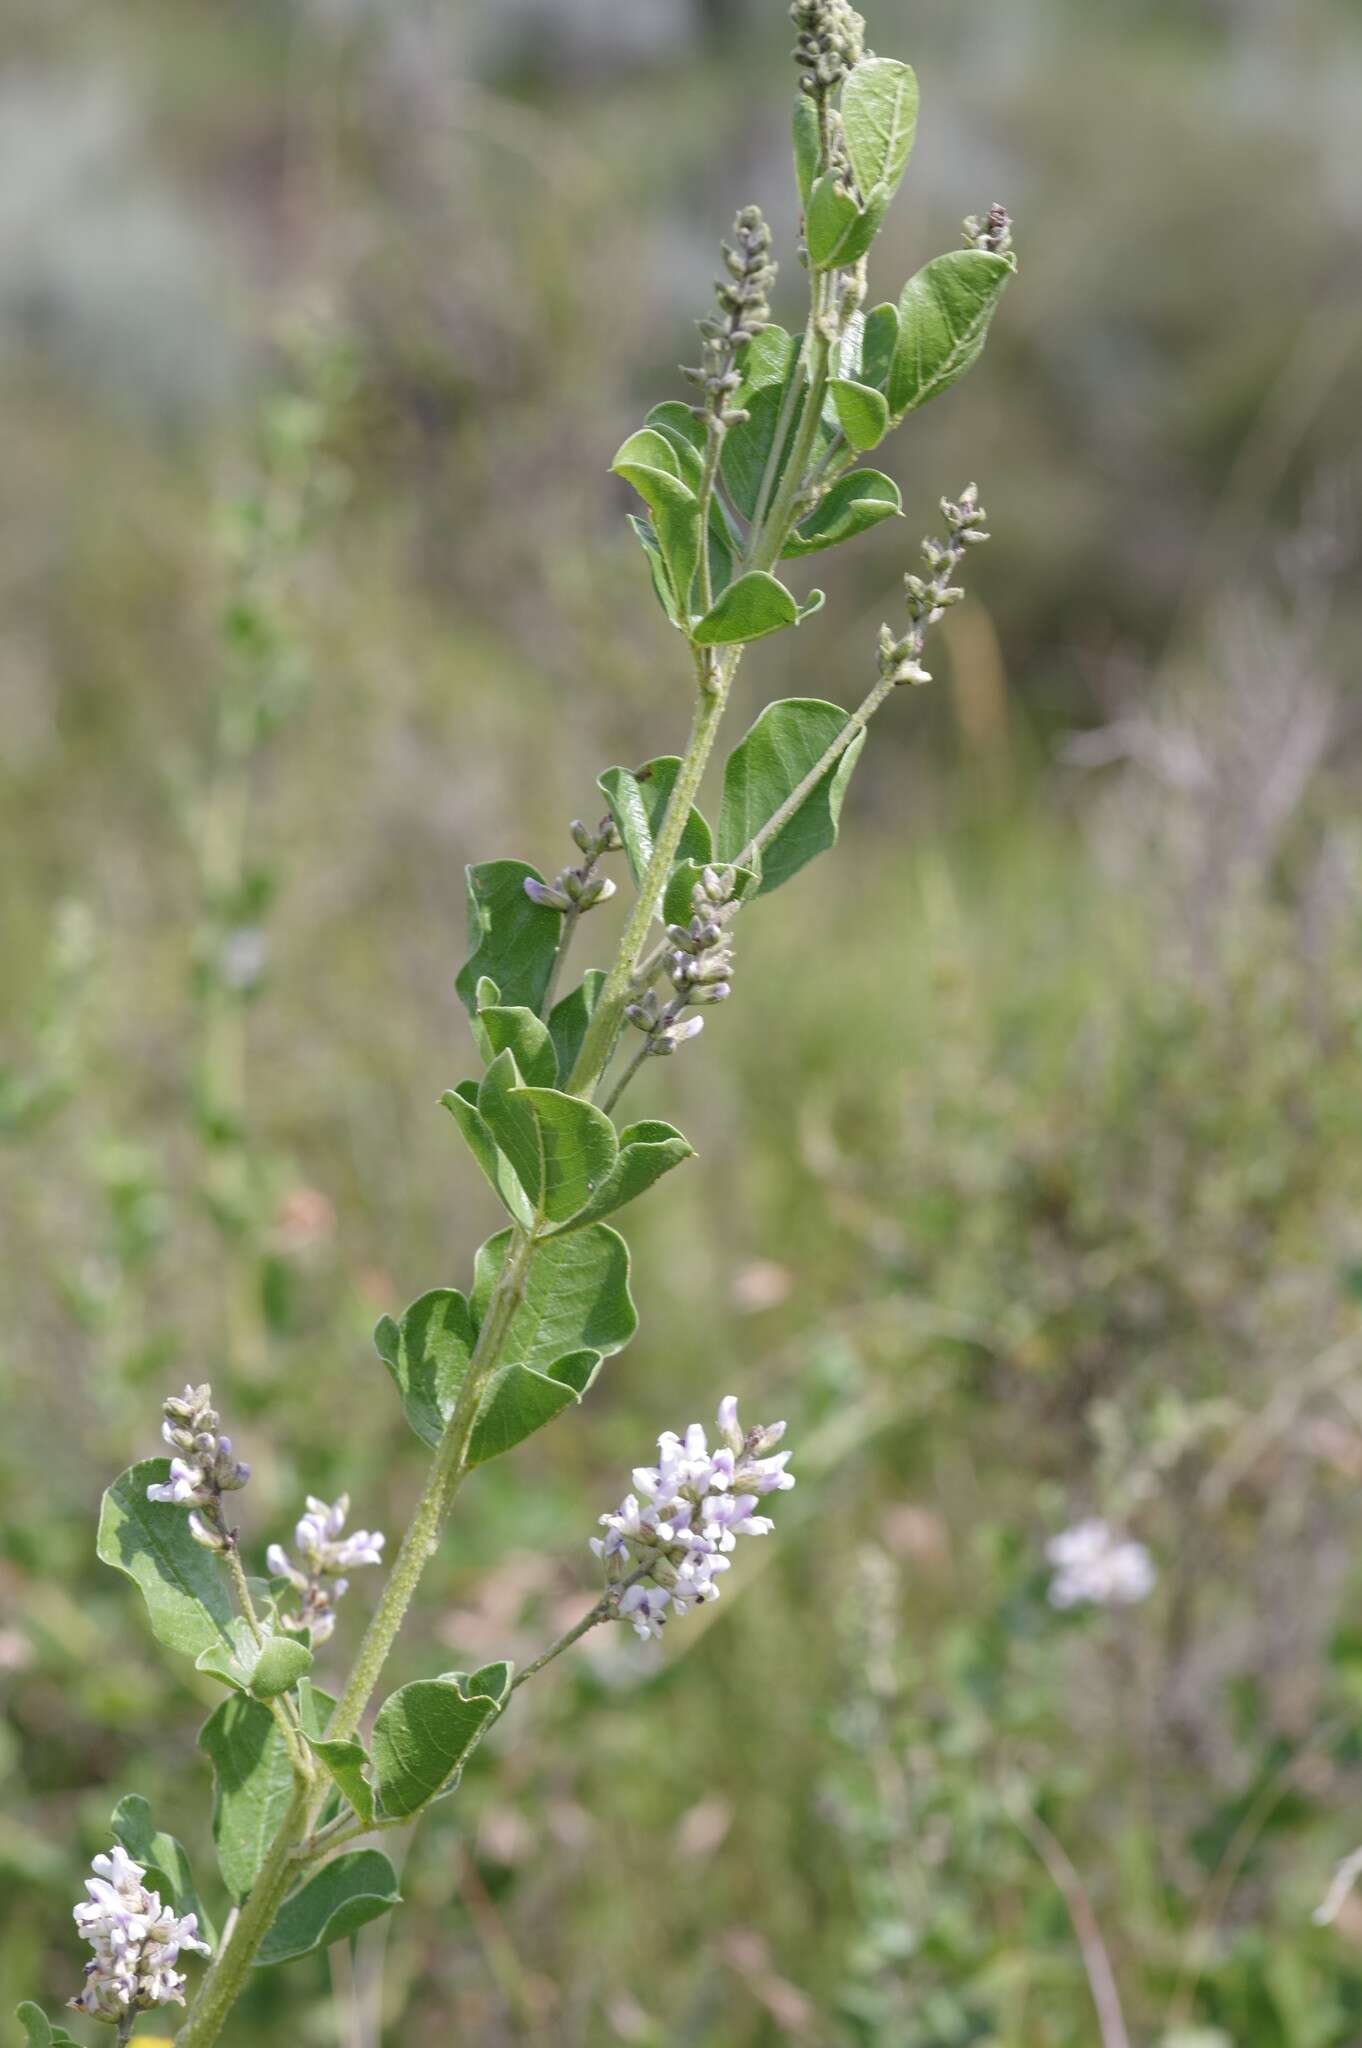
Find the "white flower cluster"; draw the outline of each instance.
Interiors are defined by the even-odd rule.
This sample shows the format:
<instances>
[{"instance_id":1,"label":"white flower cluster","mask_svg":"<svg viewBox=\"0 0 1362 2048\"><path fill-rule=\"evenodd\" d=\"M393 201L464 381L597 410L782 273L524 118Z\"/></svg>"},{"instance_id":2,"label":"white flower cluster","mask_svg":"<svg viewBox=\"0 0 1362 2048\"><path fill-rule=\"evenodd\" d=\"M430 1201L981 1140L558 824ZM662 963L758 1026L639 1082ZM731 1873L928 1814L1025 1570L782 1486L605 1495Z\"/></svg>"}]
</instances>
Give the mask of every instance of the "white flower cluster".
<instances>
[{"instance_id":1,"label":"white flower cluster","mask_svg":"<svg viewBox=\"0 0 1362 2048\"><path fill-rule=\"evenodd\" d=\"M177 1917L156 1892L145 1889L145 1868L132 1860L120 1845L92 1859L93 1877L85 1882L88 1900L75 1906L73 1916L81 1935L94 1949L82 1992L68 2002L73 2009L110 2024L124 2025L134 2013L171 2003L184 2003L185 1977L177 1965L182 1951L211 1955L210 1946L198 1937L196 1914Z\"/></svg>"},{"instance_id":2,"label":"white flower cluster","mask_svg":"<svg viewBox=\"0 0 1362 2048\"><path fill-rule=\"evenodd\" d=\"M171 1461L168 1481L146 1488L149 1500L190 1507L190 1530L205 1547L222 1552L229 1542L222 1514L221 1497L224 1492L238 1490L250 1480L250 1466L235 1459L231 1439L218 1433L219 1414L211 1407L211 1386L206 1383L196 1388L187 1384L181 1397L169 1397L163 1404L162 1438L178 1453Z\"/></svg>"},{"instance_id":3,"label":"white flower cluster","mask_svg":"<svg viewBox=\"0 0 1362 2048\"><path fill-rule=\"evenodd\" d=\"M342 1536L350 1505L349 1496L342 1494L333 1506L312 1496L307 1497L307 1512L296 1525L296 1545L302 1560L301 1568L278 1543L268 1547L267 1562L272 1575L286 1578L301 1596L301 1611L297 1617L282 1616L283 1626L294 1631L309 1629L314 1646L326 1642L335 1630L335 1605L348 1589L348 1580L339 1574L358 1566L381 1564L385 1538L381 1532L361 1530Z\"/></svg>"},{"instance_id":4,"label":"white flower cluster","mask_svg":"<svg viewBox=\"0 0 1362 2048\"><path fill-rule=\"evenodd\" d=\"M617 1608L642 1638L659 1637L669 1609L685 1614L694 1604L720 1596L715 1576L727 1570L737 1536L767 1534L774 1525L767 1516L752 1513L761 1495L794 1487L794 1477L785 1470L790 1453L771 1454L785 1432L784 1421L743 1433L738 1421L736 1397L728 1396L718 1407L718 1444L711 1453L704 1428L694 1422L681 1437L666 1431L659 1439L659 1464L633 1470L635 1491L626 1496L618 1511L599 1518L608 1534L591 1540L591 1548L604 1562L612 1585L628 1581Z\"/></svg>"},{"instance_id":5,"label":"white flower cluster","mask_svg":"<svg viewBox=\"0 0 1362 2048\"><path fill-rule=\"evenodd\" d=\"M1120 1537L1104 1519L1090 1517L1052 1539L1046 1546L1046 1556L1055 1569L1049 1590L1050 1603L1061 1610L1083 1605L1120 1606L1137 1604L1147 1597L1155 1585L1157 1573L1149 1552L1142 1543Z\"/></svg>"}]
</instances>

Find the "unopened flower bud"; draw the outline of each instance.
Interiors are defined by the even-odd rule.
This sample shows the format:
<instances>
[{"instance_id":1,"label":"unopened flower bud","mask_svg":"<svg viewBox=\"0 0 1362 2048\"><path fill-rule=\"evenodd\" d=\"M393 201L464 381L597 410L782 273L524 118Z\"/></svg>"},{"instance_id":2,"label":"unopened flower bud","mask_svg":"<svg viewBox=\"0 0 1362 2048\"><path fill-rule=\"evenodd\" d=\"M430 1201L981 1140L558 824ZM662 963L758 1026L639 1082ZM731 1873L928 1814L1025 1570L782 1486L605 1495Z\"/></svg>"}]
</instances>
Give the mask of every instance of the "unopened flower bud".
<instances>
[{"instance_id":1,"label":"unopened flower bud","mask_svg":"<svg viewBox=\"0 0 1362 2048\"><path fill-rule=\"evenodd\" d=\"M188 1529L194 1541L206 1549L219 1554L225 1553L230 1547L230 1541L224 1531L206 1521L197 1509L191 1509L187 1518Z\"/></svg>"},{"instance_id":2,"label":"unopened flower bud","mask_svg":"<svg viewBox=\"0 0 1362 2048\"><path fill-rule=\"evenodd\" d=\"M531 901L543 907L565 913L572 908L571 900L563 890L552 887L531 877L526 877L523 884L524 892Z\"/></svg>"}]
</instances>

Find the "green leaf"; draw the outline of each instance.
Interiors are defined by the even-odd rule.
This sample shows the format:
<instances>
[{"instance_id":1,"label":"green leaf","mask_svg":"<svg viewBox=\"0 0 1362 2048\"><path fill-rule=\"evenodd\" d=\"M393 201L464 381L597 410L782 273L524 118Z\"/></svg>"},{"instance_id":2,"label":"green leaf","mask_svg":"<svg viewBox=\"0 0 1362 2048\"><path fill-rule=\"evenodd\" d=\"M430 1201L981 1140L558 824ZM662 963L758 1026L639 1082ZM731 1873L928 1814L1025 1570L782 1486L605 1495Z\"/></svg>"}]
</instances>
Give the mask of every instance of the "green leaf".
<instances>
[{"instance_id":1,"label":"green leaf","mask_svg":"<svg viewBox=\"0 0 1362 2048\"><path fill-rule=\"evenodd\" d=\"M991 252L962 248L932 260L906 284L899 303L899 331L886 394L895 421L917 409L959 380L981 355L991 319L1015 268L1010 260Z\"/></svg>"},{"instance_id":2,"label":"green leaf","mask_svg":"<svg viewBox=\"0 0 1362 2048\"><path fill-rule=\"evenodd\" d=\"M638 1197L667 1172L695 1154L687 1140L668 1123L657 1121L646 1121L631 1125L620 1131L617 1163L585 1208L560 1229L576 1230L607 1216Z\"/></svg>"},{"instance_id":3,"label":"green leaf","mask_svg":"<svg viewBox=\"0 0 1362 2048\"><path fill-rule=\"evenodd\" d=\"M857 65L846 80L841 109L846 148L858 186L864 196L883 186L888 204L903 177L915 139L919 101L918 83L911 67L891 59L869 58Z\"/></svg>"},{"instance_id":4,"label":"green leaf","mask_svg":"<svg viewBox=\"0 0 1362 2048\"><path fill-rule=\"evenodd\" d=\"M396 1385L408 1422L421 1440L434 1449L453 1410L476 1340L476 1325L465 1298L455 1289L435 1289L423 1295L408 1308L398 1322L388 1315L379 1321L374 1334L376 1349Z\"/></svg>"},{"instance_id":5,"label":"green leaf","mask_svg":"<svg viewBox=\"0 0 1362 2048\"><path fill-rule=\"evenodd\" d=\"M784 386L793 371L800 345L798 338L776 323L771 323L740 348L735 362L742 382L734 396L735 405L745 407L751 394L770 385Z\"/></svg>"},{"instance_id":6,"label":"green leaf","mask_svg":"<svg viewBox=\"0 0 1362 2048\"><path fill-rule=\"evenodd\" d=\"M356 1740L329 1740L319 1737L305 1736L308 1746L325 1768L358 1817L368 1825L372 1824L375 1814L374 1792L365 1775L365 1770L369 1760L362 1743Z\"/></svg>"},{"instance_id":7,"label":"green leaf","mask_svg":"<svg viewBox=\"0 0 1362 2048\"><path fill-rule=\"evenodd\" d=\"M495 1141L510 1162L537 1218L562 1223L582 1208L614 1165L618 1147L614 1126L604 1113L583 1099L554 1089L522 1087L513 1054L508 1050L497 1055L479 1088L478 1107Z\"/></svg>"},{"instance_id":8,"label":"green leaf","mask_svg":"<svg viewBox=\"0 0 1362 2048\"><path fill-rule=\"evenodd\" d=\"M540 1164L538 1211L549 1223L564 1223L586 1206L612 1171L618 1157L618 1141L613 1122L599 1108L581 1098L553 1089L526 1087L511 1092L515 1101L529 1110L537 1133Z\"/></svg>"},{"instance_id":9,"label":"green leaf","mask_svg":"<svg viewBox=\"0 0 1362 2048\"><path fill-rule=\"evenodd\" d=\"M518 1364L494 1375L470 1437L467 1461L471 1468L503 1454L555 1419L565 1408L579 1402L594 1380L603 1358L595 1349L581 1349L561 1358L542 1372Z\"/></svg>"},{"instance_id":10,"label":"green leaf","mask_svg":"<svg viewBox=\"0 0 1362 2048\"><path fill-rule=\"evenodd\" d=\"M871 469L851 471L832 485L813 512L809 514L790 537L782 551L785 558L795 558L838 545L886 519L901 516L901 497L897 484L885 474Z\"/></svg>"},{"instance_id":11,"label":"green leaf","mask_svg":"<svg viewBox=\"0 0 1362 2048\"><path fill-rule=\"evenodd\" d=\"M720 859L734 860L776 813L847 725L847 713L839 706L818 700L792 699L767 705L726 763L719 827ZM865 738L861 731L763 851L758 893L768 893L789 879L814 856L835 843L845 786Z\"/></svg>"},{"instance_id":12,"label":"green leaf","mask_svg":"<svg viewBox=\"0 0 1362 2048\"><path fill-rule=\"evenodd\" d=\"M287 1751L269 1708L245 1695L236 1694L224 1700L199 1733L199 1746L212 1759L215 1775L213 1830L223 1880L238 1903L247 1895L281 1823L293 1790L293 1775Z\"/></svg>"},{"instance_id":13,"label":"green leaf","mask_svg":"<svg viewBox=\"0 0 1362 2048\"><path fill-rule=\"evenodd\" d=\"M532 1217L538 1206L541 1194L542 1166L538 1137L530 1110L516 1098L522 1079L512 1053L504 1050L491 1062L478 1089L477 1107L499 1150L510 1164Z\"/></svg>"},{"instance_id":14,"label":"green leaf","mask_svg":"<svg viewBox=\"0 0 1362 2048\"><path fill-rule=\"evenodd\" d=\"M81 2048L63 2026L53 2026L42 2009L31 2001L24 2001L16 2009L16 2016L26 2029L28 2048Z\"/></svg>"},{"instance_id":15,"label":"green leaf","mask_svg":"<svg viewBox=\"0 0 1362 2048\"><path fill-rule=\"evenodd\" d=\"M469 1674L458 1672L443 1673L439 1675L443 1682L455 1685L465 1698L484 1697L492 1699L498 1706L504 1706L510 1694L515 1665L510 1660L496 1660Z\"/></svg>"},{"instance_id":16,"label":"green leaf","mask_svg":"<svg viewBox=\"0 0 1362 2048\"><path fill-rule=\"evenodd\" d=\"M550 1033L558 1058L560 1075L566 1082L576 1062L607 977L603 970L591 969L584 974L582 982L555 1005L548 1020Z\"/></svg>"},{"instance_id":17,"label":"green leaf","mask_svg":"<svg viewBox=\"0 0 1362 2048\"><path fill-rule=\"evenodd\" d=\"M800 609L793 595L769 572L753 570L737 579L692 629L691 639L700 646L747 643L798 623Z\"/></svg>"},{"instance_id":18,"label":"green leaf","mask_svg":"<svg viewBox=\"0 0 1362 2048\"><path fill-rule=\"evenodd\" d=\"M103 1495L96 1550L101 1560L133 1579L144 1597L153 1634L163 1645L193 1657L215 1644L223 1644L230 1655L235 1646L232 1631L234 1615L221 1563L190 1535L187 1510L183 1506L147 1500L147 1487L167 1482L170 1460L157 1458L139 1462L124 1472Z\"/></svg>"},{"instance_id":19,"label":"green leaf","mask_svg":"<svg viewBox=\"0 0 1362 2048\"><path fill-rule=\"evenodd\" d=\"M618 767L608 769L597 779L623 843L635 887L641 886L681 764L678 757L664 755L633 771ZM704 863L712 857L711 828L693 805L681 835L680 854Z\"/></svg>"},{"instance_id":20,"label":"green leaf","mask_svg":"<svg viewBox=\"0 0 1362 2048\"><path fill-rule=\"evenodd\" d=\"M294 1635L269 1636L259 1650L250 1679L250 1691L257 1699L268 1700L292 1690L301 1678L311 1670L313 1662L312 1651Z\"/></svg>"},{"instance_id":21,"label":"green leaf","mask_svg":"<svg viewBox=\"0 0 1362 2048\"><path fill-rule=\"evenodd\" d=\"M670 583L665 563L655 530L649 520L638 515L628 514L627 521L644 550L654 591L664 612L671 623L679 628L682 622L682 615Z\"/></svg>"},{"instance_id":22,"label":"green leaf","mask_svg":"<svg viewBox=\"0 0 1362 2048\"><path fill-rule=\"evenodd\" d=\"M876 307L866 316L863 332L859 376L861 382L881 391L887 382L899 332L898 308L887 302Z\"/></svg>"},{"instance_id":23,"label":"green leaf","mask_svg":"<svg viewBox=\"0 0 1362 2048\"><path fill-rule=\"evenodd\" d=\"M849 444L858 452L865 452L877 446L888 430L889 416L887 400L878 390L850 379L838 378L831 381L830 389L840 425Z\"/></svg>"},{"instance_id":24,"label":"green leaf","mask_svg":"<svg viewBox=\"0 0 1362 2048\"><path fill-rule=\"evenodd\" d=\"M154 1828L149 1802L134 1793L119 1800L110 1819L113 1836L133 1859L164 1881L155 1885L165 1902L172 1904L177 1915L196 1914L199 1931L215 1949L217 1936L197 1894L187 1854L176 1838Z\"/></svg>"},{"instance_id":25,"label":"green leaf","mask_svg":"<svg viewBox=\"0 0 1362 2048\"><path fill-rule=\"evenodd\" d=\"M648 505L674 597L684 613L699 557L700 519L698 496L682 478L682 459L668 436L655 428L642 428L628 438L614 457L611 470L625 478Z\"/></svg>"},{"instance_id":26,"label":"green leaf","mask_svg":"<svg viewBox=\"0 0 1362 2048\"><path fill-rule=\"evenodd\" d=\"M532 1221L533 1211L517 1176L498 1146L479 1108L479 1083L466 1080L441 1095L441 1103L453 1117L472 1155L509 1213L518 1221L528 1224Z\"/></svg>"},{"instance_id":27,"label":"green leaf","mask_svg":"<svg viewBox=\"0 0 1362 2048\"><path fill-rule=\"evenodd\" d=\"M721 476L733 504L741 516L749 521L753 518L769 453L773 444L784 395L783 387L768 383L743 401L750 417L726 434L721 457ZM824 455L832 437L833 427L825 417L819 417L810 460L815 463ZM788 461L798 425L798 408L794 408L777 468L777 479ZM790 374L802 378L803 370L793 363Z\"/></svg>"},{"instance_id":28,"label":"green leaf","mask_svg":"<svg viewBox=\"0 0 1362 2048\"><path fill-rule=\"evenodd\" d=\"M456 1684L443 1680L418 1680L397 1690L380 1707L373 1727L372 1750L382 1813L393 1818L410 1816L456 1784L466 1759L499 1709L497 1700L485 1696L466 1697Z\"/></svg>"},{"instance_id":29,"label":"green leaf","mask_svg":"<svg viewBox=\"0 0 1362 2048\"><path fill-rule=\"evenodd\" d=\"M257 1646L244 1617L234 1615L230 1624L230 1644L220 1639L214 1641L195 1658L195 1668L217 1678L236 1690L249 1691L257 1655Z\"/></svg>"},{"instance_id":30,"label":"green leaf","mask_svg":"<svg viewBox=\"0 0 1362 2048\"><path fill-rule=\"evenodd\" d=\"M606 1225L593 1224L581 1230L542 1242L532 1253L522 1295L511 1318L501 1357L505 1360L543 1371L567 1354L588 1348L609 1357L624 1347L637 1328L637 1316L629 1291L629 1252L623 1240ZM479 1323L485 1316L511 1240L506 1229L484 1243L477 1254L471 1308Z\"/></svg>"},{"instance_id":31,"label":"green leaf","mask_svg":"<svg viewBox=\"0 0 1362 2048\"><path fill-rule=\"evenodd\" d=\"M504 1050L511 1050L522 1078L531 1084L552 1087L558 1081L558 1063L547 1026L534 1011L524 1007L499 1005L494 998L490 1004L480 1004L473 1022L483 1041L485 1059L490 1061Z\"/></svg>"},{"instance_id":32,"label":"green leaf","mask_svg":"<svg viewBox=\"0 0 1362 2048\"><path fill-rule=\"evenodd\" d=\"M401 1901L395 1873L387 1857L372 1848L346 1852L323 1866L307 1883L281 1906L254 1959L255 1967L266 1968L298 1957L350 1935Z\"/></svg>"},{"instance_id":33,"label":"green leaf","mask_svg":"<svg viewBox=\"0 0 1362 2048\"><path fill-rule=\"evenodd\" d=\"M662 916L667 923L687 924L694 913L692 899L694 887L701 877L702 870L695 862L681 861L673 869L664 894ZM741 900L754 888L757 878L753 870L745 868L733 869L736 896Z\"/></svg>"},{"instance_id":34,"label":"green leaf","mask_svg":"<svg viewBox=\"0 0 1362 2048\"><path fill-rule=\"evenodd\" d=\"M797 182L802 206L807 209L820 160L821 148L820 126L817 109L811 97L801 93L796 100L793 112L793 149Z\"/></svg>"},{"instance_id":35,"label":"green leaf","mask_svg":"<svg viewBox=\"0 0 1362 2048\"><path fill-rule=\"evenodd\" d=\"M830 268L842 259L844 249L849 245L860 217L860 211L855 200L831 172L819 176L813 183L806 209L806 239L811 265L816 271Z\"/></svg>"},{"instance_id":36,"label":"green leaf","mask_svg":"<svg viewBox=\"0 0 1362 2048\"><path fill-rule=\"evenodd\" d=\"M477 1010L476 990L479 979L489 975L497 984L503 1002L539 1011L559 945L561 913L531 901L524 891L524 880L544 881L536 868L515 860L502 860L470 866L466 871L469 955L456 979L456 987L470 1015Z\"/></svg>"},{"instance_id":37,"label":"green leaf","mask_svg":"<svg viewBox=\"0 0 1362 2048\"><path fill-rule=\"evenodd\" d=\"M707 431L703 422L697 420L690 407L680 400L667 400L653 407L646 417L645 425L663 434L670 443L677 458L679 476L697 493L703 477L703 461L707 440Z\"/></svg>"}]
</instances>

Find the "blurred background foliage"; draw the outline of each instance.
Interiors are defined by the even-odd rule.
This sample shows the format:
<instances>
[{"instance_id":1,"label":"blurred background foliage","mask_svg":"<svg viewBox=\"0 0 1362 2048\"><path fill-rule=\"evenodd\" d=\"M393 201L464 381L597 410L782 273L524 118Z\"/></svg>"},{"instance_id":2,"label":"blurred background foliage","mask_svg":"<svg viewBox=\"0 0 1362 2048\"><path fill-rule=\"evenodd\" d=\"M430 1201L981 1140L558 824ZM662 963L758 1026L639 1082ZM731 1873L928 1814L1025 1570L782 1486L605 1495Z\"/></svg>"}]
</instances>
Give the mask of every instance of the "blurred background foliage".
<instances>
[{"instance_id":1,"label":"blurred background foliage","mask_svg":"<svg viewBox=\"0 0 1362 2048\"><path fill-rule=\"evenodd\" d=\"M1362 1075L1362 836L1357 823L1362 347L1362 12L1354 1L879 0L870 40L919 67L925 110L913 174L874 262L878 299L996 197L1015 211L1023 266L982 367L891 447L910 521L827 560L828 609L743 664L735 727L773 695L860 697L904 567L938 495L978 476L997 536L937 655L938 685L888 708L852 787L842 847L744 925L738 999L646 1086L701 1157L629 1222L644 1327L587 1407L468 1490L395 1677L534 1649L582 1606L590 1523L655 1436L740 1387L750 1412L789 1414L801 1480L775 1541L656 1657L598 1637L533 1688L405 1859L406 1910L356 1947L261 1977L233 2036L259 2044L876 2044L876 2048L1118 2048L1093 2015L1105 1956L1136 2048L1345 2048L1362 2040L1362 1905L1312 1925L1335 1861L1362 1840ZM687 689L605 465L682 358L735 205L760 200L785 243L778 316L795 304L784 8L774 0L383 0L10 1L0 25L0 927L1 1676L0 1999L65 1996L79 1979L68 1910L117 1795L144 1792L207 1866L208 1778L193 1737L213 1689L153 1654L130 1591L93 1561L100 1489L151 1442L163 1390L210 1377L253 1464L251 1540L286 1536L303 1491L351 1491L362 1523L400 1527L420 1462L368 1341L376 1315L467 1273L490 1203L434 1105L470 1059L455 993L465 860L513 853L556 868L600 769L677 743ZM1139 1533L1161 1569L1148 1606L1083 1621L1046 1606L1043 1541L1094 1510ZM336 1648L362 1625L357 1585Z\"/></svg>"}]
</instances>

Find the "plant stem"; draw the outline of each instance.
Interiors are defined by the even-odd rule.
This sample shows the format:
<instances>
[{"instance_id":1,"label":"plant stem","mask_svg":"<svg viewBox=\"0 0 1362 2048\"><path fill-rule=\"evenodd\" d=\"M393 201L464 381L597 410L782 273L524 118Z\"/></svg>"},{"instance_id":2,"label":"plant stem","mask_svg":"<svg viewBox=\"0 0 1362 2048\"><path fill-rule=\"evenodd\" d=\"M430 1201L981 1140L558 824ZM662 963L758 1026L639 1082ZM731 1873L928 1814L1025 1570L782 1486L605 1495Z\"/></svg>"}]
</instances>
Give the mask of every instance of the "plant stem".
<instances>
[{"instance_id":1,"label":"plant stem","mask_svg":"<svg viewBox=\"0 0 1362 2048\"><path fill-rule=\"evenodd\" d=\"M516 1674L510 1687L513 1692L600 1623L612 1617L618 1604L617 1596L606 1594L572 1627Z\"/></svg>"},{"instance_id":2,"label":"plant stem","mask_svg":"<svg viewBox=\"0 0 1362 2048\"><path fill-rule=\"evenodd\" d=\"M804 368L809 359L814 331L814 308L811 309L799 355L784 390L771 445L768 452L754 509L750 533L750 546L745 566L752 567L752 556L764 523L766 511L778 469L780 457L793 424L794 412L804 389Z\"/></svg>"},{"instance_id":3,"label":"plant stem","mask_svg":"<svg viewBox=\"0 0 1362 2048\"><path fill-rule=\"evenodd\" d=\"M709 524L710 510L724 437L725 428L712 415L709 421L704 467L698 496L700 544L699 561L699 600L702 614L709 611L713 603Z\"/></svg>"},{"instance_id":4,"label":"plant stem","mask_svg":"<svg viewBox=\"0 0 1362 2048\"><path fill-rule=\"evenodd\" d=\"M751 568L770 571L779 558L791 525L793 512L805 486L805 474L816 438L828 379L831 344L815 308L806 342L810 368L808 389L792 450L769 513L759 528L754 527L749 559Z\"/></svg>"},{"instance_id":5,"label":"plant stem","mask_svg":"<svg viewBox=\"0 0 1362 2048\"><path fill-rule=\"evenodd\" d=\"M255 1955L294 1879L293 1850L306 1832L313 1789L298 1782L279 1829L237 1919L230 1939L224 1944L204 1980L190 2016L176 2038L177 2048L209 2048L218 2038L242 1990Z\"/></svg>"},{"instance_id":6,"label":"plant stem","mask_svg":"<svg viewBox=\"0 0 1362 2048\"><path fill-rule=\"evenodd\" d=\"M515 1225L502 1270L453 1410L429 1469L426 1484L364 1638L354 1667L327 1729L328 1740L353 1738L426 1566L437 1546L443 1517L464 1475L468 1448L481 1399L520 1296L534 1241L532 1232Z\"/></svg>"},{"instance_id":7,"label":"plant stem","mask_svg":"<svg viewBox=\"0 0 1362 2048\"><path fill-rule=\"evenodd\" d=\"M847 720L819 759L800 781L761 829L735 857L732 866L748 867L774 839L847 749L887 697L897 687L890 678L881 678Z\"/></svg>"},{"instance_id":8,"label":"plant stem","mask_svg":"<svg viewBox=\"0 0 1362 2048\"><path fill-rule=\"evenodd\" d=\"M603 1072L614 1046L638 959L643 951L662 890L668 877L724 711L740 650L730 647L714 668L711 685L699 689L690 736L643 881L567 1086L570 1092L589 1097Z\"/></svg>"},{"instance_id":9,"label":"plant stem","mask_svg":"<svg viewBox=\"0 0 1362 2048\"><path fill-rule=\"evenodd\" d=\"M614 1108L648 1055L649 1045L646 1036L640 1043L638 1048L621 1072L609 1094L601 1106L607 1115L613 1112Z\"/></svg>"}]
</instances>

